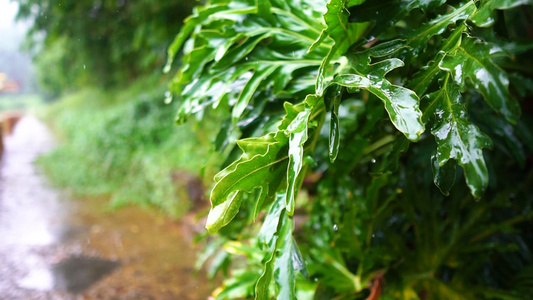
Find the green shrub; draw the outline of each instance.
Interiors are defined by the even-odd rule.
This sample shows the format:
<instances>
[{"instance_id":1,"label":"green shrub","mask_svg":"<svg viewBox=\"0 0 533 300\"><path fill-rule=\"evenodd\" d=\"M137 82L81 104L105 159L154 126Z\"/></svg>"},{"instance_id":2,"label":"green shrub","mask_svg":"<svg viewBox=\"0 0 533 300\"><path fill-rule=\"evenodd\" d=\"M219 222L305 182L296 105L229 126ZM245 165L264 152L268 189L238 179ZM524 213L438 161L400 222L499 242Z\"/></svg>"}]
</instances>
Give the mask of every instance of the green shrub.
<instances>
[{"instance_id":1,"label":"green shrub","mask_svg":"<svg viewBox=\"0 0 533 300\"><path fill-rule=\"evenodd\" d=\"M532 46L531 1L359 0L297 0L291 1L213 0L195 9L170 47L170 54L183 49L182 65L172 82L172 90L179 100L178 122L215 112L226 117L218 132L216 148L232 148L222 171L216 175L206 229L217 234L201 258L212 257L208 273L227 272L230 276L215 294L217 299L271 299L378 299L446 299L526 299L533 294L532 234L533 126L530 101L533 94L531 50ZM307 189L308 198L297 196Z\"/></svg>"},{"instance_id":2,"label":"green shrub","mask_svg":"<svg viewBox=\"0 0 533 300\"><path fill-rule=\"evenodd\" d=\"M148 79L139 82L128 89L114 92L103 92L97 89L85 89L64 97L49 108L45 118L51 122L61 142L55 150L41 158L40 161L54 182L61 186L70 188L74 193L82 195L110 195L114 207L134 203L145 205L155 205L170 215L177 218L186 213L190 205L188 195L184 190L183 183L173 181L172 174L178 170L190 173L191 176L199 176L208 155L210 146L208 141L200 139L190 126L177 128L174 124L174 108L164 103L165 86ZM155 87L146 89L146 85Z\"/></svg>"}]
</instances>

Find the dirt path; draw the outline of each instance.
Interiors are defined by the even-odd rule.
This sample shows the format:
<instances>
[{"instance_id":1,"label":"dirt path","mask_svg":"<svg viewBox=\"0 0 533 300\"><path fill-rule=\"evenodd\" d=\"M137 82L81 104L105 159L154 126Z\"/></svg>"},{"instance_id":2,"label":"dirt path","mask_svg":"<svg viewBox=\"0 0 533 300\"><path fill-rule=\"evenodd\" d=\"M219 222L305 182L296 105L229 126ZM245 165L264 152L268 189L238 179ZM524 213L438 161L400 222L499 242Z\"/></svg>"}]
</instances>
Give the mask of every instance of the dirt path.
<instances>
[{"instance_id":1,"label":"dirt path","mask_svg":"<svg viewBox=\"0 0 533 300\"><path fill-rule=\"evenodd\" d=\"M13 135L5 138L5 150L0 168L0 299L188 299L193 300L206 299L211 288L202 274L196 278L192 277L195 250L187 239L180 224L169 220L156 213L132 207L108 213L104 209L108 199L71 199L65 194L50 187L33 163L36 158L53 147L53 140L46 127L34 117L26 116L16 126Z\"/></svg>"}]
</instances>

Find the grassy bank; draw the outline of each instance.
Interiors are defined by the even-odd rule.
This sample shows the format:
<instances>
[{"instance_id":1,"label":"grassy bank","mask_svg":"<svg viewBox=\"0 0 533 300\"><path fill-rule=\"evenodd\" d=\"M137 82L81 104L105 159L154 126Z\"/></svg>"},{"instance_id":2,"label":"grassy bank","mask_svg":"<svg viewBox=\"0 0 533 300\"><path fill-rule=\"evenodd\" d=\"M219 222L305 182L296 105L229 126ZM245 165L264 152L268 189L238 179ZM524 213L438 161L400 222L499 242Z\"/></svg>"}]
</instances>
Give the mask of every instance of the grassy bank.
<instances>
[{"instance_id":1,"label":"grassy bank","mask_svg":"<svg viewBox=\"0 0 533 300\"><path fill-rule=\"evenodd\" d=\"M186 213L191 204L191 189L200 189L199 184L196 180L205 166L213 162L206 161L210 150L209 125L203 124L201 130L191 128L191 124L180 126L174 126L175 104L164 104L165 85L152 78L141 80L125 89L105 92L97 89L84 89L65 96L45 109L43 117L53 129L59 139L59 146L52 152L40 158L39 162L54 183L79 195L110 195L113 207L130 204L153 205L160 208L173 217L179 217Z\"/></svg>"},{"instance_id":2,"label":"grassy bank","mask_svg":"<svg viewBox=\"0 0 533 300\"><path fill-rule=\"evenodd\" d=\"M35 94L3 94L5 95L0 94L0 111L18 111L35 110L43 104L43 100L39 95Z\"/></svg>"}]
</instances>

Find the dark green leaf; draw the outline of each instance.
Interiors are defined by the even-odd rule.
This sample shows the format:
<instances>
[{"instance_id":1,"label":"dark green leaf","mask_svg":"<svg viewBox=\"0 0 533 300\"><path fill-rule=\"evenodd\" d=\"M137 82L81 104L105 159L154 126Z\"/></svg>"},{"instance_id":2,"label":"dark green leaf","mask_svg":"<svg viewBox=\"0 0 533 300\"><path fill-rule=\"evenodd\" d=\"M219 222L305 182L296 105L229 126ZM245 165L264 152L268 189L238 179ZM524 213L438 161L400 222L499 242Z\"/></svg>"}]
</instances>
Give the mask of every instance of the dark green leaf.
<instances>
[{"instance_id":1,"label":"dark green leaf","mask_svg":"<svg viewBox=\"0 0 533 300\"><path fill-rule=\"evenodd\" d=\"M432 162L432 166L434 182L435 184L440 190L444 195L448 196L450 190L455 183L456 171L456 163L452 161L448 161L442 166L440 166L436 154L431 157Z\"/></svg>"},{"instance_id":2,"label":"dark green leaf","mask_svg":"<svg viewBox=\"0 0 533 300\"><path fill-rule=\"evenodd\" d=\"M472 194L476 197L480 198L488 184L488 171L483 156L482 148L490 148L492 144L490 139L486 135L479 131L478 127L468 122L466 108L459 91L459 87L448 78L447 76L440 90L428 95L428 98L431 103L426 113L433 112L435 121L431 131L435 137L437 144L437 153L435 158L439 167L443 166L451 159L455 159L464 170L467 184ZM442 182L440 175L437 171L436 175L440 178L435 178L435 182ZM442 188L445 192L447 184Z\"/></svg>"},{"instance_id":3,"label":"dark green leaf","mask_svg":"<svg viewBox=\"0 0 533 300\"><path fill-rule=\"evenodd\" d=\"M529 0L484 0L486 1L481 1L481 5L479 9L471 18L473 23L480 27L488 27L494 24L496 16L495 9L501 10L508 9L522 5L533 4L533 1Z\"/></svg>"},{"instance_id":4,"label":"dark green leaf","mask_svg":"<svg viewBox=\"0 0 533 300\"><path fill-rule=\"evenodd\" d=\"M467 19L470 15L476 11L476 7L473 1L467 1L464 5L452 10L447 14L438 17L433 19L425 25L409 34L405 39L406 43L409 47L409 55L415 56L422 52L426 47L431 37L442 34L452 24L454 24L458 21ZM450 50L445 43L440 49L444 51ZM448 38L448 41L453 40L453 38Z\"/></svg>"},{"instance_id":5,"label":"dark green leaf","mask_svg":"<svg viewBox=\"0 0 533 300\"><path fill-rule=\"evenodd\" d=\"M489 105L496 111L504 116L511 123L516 124L520 113L520 107L517 101L511 95L508 89L509 81L505 72L494 63L490 57L491 51L491 46L483 42L468 36L463 36L461 44L456 50L446 55L439 65L441 69L448 71L453 74L453 79L460 87L463 92L466 87L466 79L469 78L473 83L475 87L483 96Z\"/></svg>"},{"instance_id":6,"label":"dark green leaf","mask_svg":"<svg viewBox=\"0 0 533 300\"><path fill-rule=\"evenodd\" d=\"M365 1L360 1L361 5L356 5L349 8L350 16L349 21L359 23L368 22L372 22L372 28L369 35L373 37L377 37L386 29L392 26L397 22L408 14L412 10L416 8L427 9L432 9L441 5L447 1L443 0L391 0L369 0Z\"/></svg>"},{"instance_id":7,"label":"dark green leaf","mask_svg":"<svg viewBox=\"0 0 533 300\"><path fill-rule=\"evenodd\" d=\"M342 92L341 88L337 86L333 86L333 87L329 89L325 96L325 101L330 103L331 117L330 123L329 144L329 157L331 162L333 163L337 157L339 151L340 143L339 118L338 116L339 108L342 96Z\"/></svg>"}]
</instances>

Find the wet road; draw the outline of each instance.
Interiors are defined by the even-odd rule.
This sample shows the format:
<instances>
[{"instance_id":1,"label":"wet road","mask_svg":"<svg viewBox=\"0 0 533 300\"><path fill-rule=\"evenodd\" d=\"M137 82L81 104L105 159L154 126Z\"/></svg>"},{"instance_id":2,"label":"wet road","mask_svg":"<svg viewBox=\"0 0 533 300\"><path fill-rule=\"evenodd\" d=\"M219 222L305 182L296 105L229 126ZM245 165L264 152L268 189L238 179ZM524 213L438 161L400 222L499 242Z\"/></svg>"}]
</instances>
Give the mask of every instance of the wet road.
<instances>
[{"instance_id":1,"label":"wet road","mask_svg":"<svg viewBox=\"0 0 533 300\"><path fill-rule=\"evenodd\" d=\"M211 288L202 274L192 277L195 250L182 224L169 220L157 213L134 207L129 207L112 212L106 210L107 198L72 199L65 193L52 188L34 164L35 158L54 147L53 138L45 126L34 117L26 116L19 121L12 135L4 138L5 146L0 168L0 299L188 299L192 300L207 299Z\"/></svg>"}]
</instances>

